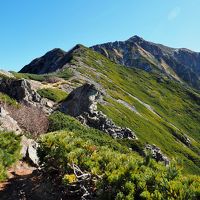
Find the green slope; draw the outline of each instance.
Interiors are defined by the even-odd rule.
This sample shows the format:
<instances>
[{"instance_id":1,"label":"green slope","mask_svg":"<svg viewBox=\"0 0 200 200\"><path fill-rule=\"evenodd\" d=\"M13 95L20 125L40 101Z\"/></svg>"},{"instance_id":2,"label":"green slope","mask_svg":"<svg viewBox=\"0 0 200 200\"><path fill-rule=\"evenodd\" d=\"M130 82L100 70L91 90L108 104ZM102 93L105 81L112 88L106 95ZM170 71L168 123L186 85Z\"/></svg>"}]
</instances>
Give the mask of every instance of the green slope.
<instances>
[{"instance_id":1,"label":"green slope","mask_svg":"<svg viewBox=\"0 0 200 200\"><path fill-rule=\"evenodd\" d=\"M179 166L172 163L167 167L151 159L148 154L144 159L120 143L122 140L117 140L106 134L100 131L87 127L83 125L75 119L62 113L56 112L50 116L50 131L56 131L41 136L38 154L47 176L56 179L56 187L64 189L65 193L64 199L83 199L86 189L91 199L103 199L105 200L116 199L120 200L129 199L198 199L200 195L200 191L199 176L183 175L180 171ZM84 184L85 190L80 190ZM84 176L88 178L83 179Z\"/></svg>"},{"instance_id":2,"label":"green slope","mask_svg":"<svg viewBox=\"0 0 200 200\"><path fill-rule=\"evenodd\" d=\"M83 46L75 50L69 66L76 66L76 70L80 72L83 76L95 81L97 83L101 85L107 92L103 99L108 103L99 105L99 109L109 116L118 125L131 128L142 142L146 142L151 144L155 144L161 148L164 153L168 155L172 159L178 159L183 161L184 170L189 173L200 174L200 160L199 156L200 150L200 128L199 124L200 120L200 94L192 89L182 85L177 82L170 80L166 77L162 77L157 74L149 73L136 69L129 69L123 66L118 65L112 62L103 56ZM118 101L119 99L130 106L134 106L138 113L131 110L125 105ZM184 143L185 134L191 141L191 145L187 146ZM150 106L155 111L152 111L147 107Z\"/></svg>"}]
</instances>

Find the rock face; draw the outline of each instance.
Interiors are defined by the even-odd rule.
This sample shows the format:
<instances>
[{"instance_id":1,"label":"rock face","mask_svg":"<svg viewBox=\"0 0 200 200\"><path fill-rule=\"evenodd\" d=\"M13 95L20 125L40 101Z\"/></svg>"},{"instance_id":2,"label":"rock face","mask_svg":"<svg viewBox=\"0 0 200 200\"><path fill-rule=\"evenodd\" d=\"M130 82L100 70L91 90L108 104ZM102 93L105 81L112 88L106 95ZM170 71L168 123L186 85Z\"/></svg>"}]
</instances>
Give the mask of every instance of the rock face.
<instances>
[{"instance_id":1,"label":"rock face","mask_svg":"<svg viewBox=\"0 0 200 200\"><path fill-rule=\"evenodd\" d=\"M0 130L4 131L15 132L16 134L20 134L22 131L17 122L18 121L15 121L3 107L0 107Z\"/></svg>"},{"instance_id":2,"label":"rock face","mask_svg":"<svg viewBox=\"0 0 200 200\"><path fill-rule=\"evenodd\" d=\"M156 44L151 42L146 41L138 36L135 36L125 41L121 41L111 42L91 47L94 50L102 54L110 59L115 62L129 67L136 67L145 70L145 71L158 70L166 75L174 78L177 80L182 80L186 82L190 85L200 90L200 53L194 52L183 48L179 49L175 48L171 48L160 44Z\"/></svg>"},{"instance_id":3,"label":"rock face","mask_svg":"<svg viewBox=\"0 0 200 200\"><path fill-rule=\"evenodd\" d=\"M9 79L2 79L0 82L0 91L4 93L17 100L17 101L32 102L40 102L41 100L41 98L39 94L33 90L32 91L30 83L26 80L22 79L23 80Z\"/></svg>"},{"instance_id":4,"label":"rock face","mask_svg":"<svg viewBox=\"0 0 200 200\"><path fill-rule=\"evenodd\" d=\"M101 94L95 87L94 85L90 84L86 84L71 92L66 100L61 106L61 111L65 113L78 118L82 123L94 128L101 130L107 133L115 138L124 138L135 139L137 138L135 134L129 129L116 126L108 117L101 112L97 111L97 103L100 98Z\"/></svg>"},{"instance_id":5,"label":"rock face","mask_svg":"<svg viewBox=\"0 0 200 200\"><path fill-rule=\"evenodd\" d=\"M43 110L45 113L50 114L53 110L53 102L47 99L42 98L33 88L32 90L31 82L27 81L29 80L21 79L20 80L14 79L9 79L5 78L0 80L0 92L2 92L15 99L18 101L23 103L29 106L34 106L39 108Z\"/></svg>"},{"instance_id":6,"label":"rock face","mask_svg":"<svg viewBox=\"0 0 200 200\"><path fill-rule=\"evenodd\" d=\"M159 149L156 145L152 145L148 144L145 146L145 149L150 151L152 153L152 157L158 162L160 161L165 163L165 165L169 165L170 164L170 160L161 152L160 147Z\"/></svg>"}]
</instances>

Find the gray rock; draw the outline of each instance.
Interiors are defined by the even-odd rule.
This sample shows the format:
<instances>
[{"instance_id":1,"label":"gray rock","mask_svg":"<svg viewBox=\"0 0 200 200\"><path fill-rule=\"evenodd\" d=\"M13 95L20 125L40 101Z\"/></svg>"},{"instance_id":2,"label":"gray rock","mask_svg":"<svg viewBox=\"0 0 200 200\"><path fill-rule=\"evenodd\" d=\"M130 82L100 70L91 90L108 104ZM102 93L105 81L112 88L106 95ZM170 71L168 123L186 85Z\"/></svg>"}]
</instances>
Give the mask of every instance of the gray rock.
<instances>
[{"instance_id":1,"label":"gray rock","mask_svg":"<svg viewBox=\"0 0 200 200\"><path fill-rule=\"evenodd\" d=\"M66 113L72 116L76 117L84 113L84 112L88 113L92 113L97 110L97 102L99 98L100 94L101 93L97 90L96 89L94 85L90 84L86 84L82 86L77 88L71 92L68 96L66 100L61 106L61 110Z\"/></svg>"},{"instance_id":2,"label":"gray rock","mask_svg":"<svg viewBox=\"0 0 200 200\"><path fill-rule=\"evenodd\" d=\"M0 91L19 101L28 102L34 101L35 102L40 102L41 100L41 98L39 94L33 90L32 91L30 83L27 80L21 79L20 80L14 79L2 79L0 83Z\"/></svg>"},{"instance_id":3,"label":"gray rock","mask_svg":"<svg viewBox=\"0 0 200 200\"><path fill-rule=\"evenodd\" d=\"M17 122L18 121L15 121L3 107L0 107L0 130L4 131L15 132L16 134L20 134L22 131Z\"/></svg>"},{"instance_id":4,"label":"gray rock","mask_svg":"<svg viewBox=\"0 0 200 200\"><path fill-rule=\"evenodd\" d=\"M21 145L22 147L21 152L22 158L27 160L33 164L37 166L39 165L39 159L37 153L38 143L31 139L26 138L28 137L22 136Z\"/></svg>"},{"instance_id":5,"label":"gray rock","mask_svg":"<svg viewBox=\"0 0 200 200\"><path fill-rule=\"evenodd\" d=\"M47 99L42 98L33 88L32 90L32 82L29 81L24 79L16 80L18 79L7 79L5 78L0 81L0 92L2 92L17 100L17 101L25 104L25 105L38 107L39 108L45 112L47 114L51 114L49 113L53 112L53 102ZM34 86L35 88L35 84L34 82Z\"/></svg>"},{"instance_id":6,"label":"gray rock","mask_svg":"<svg viewBox=\"0 0 200 200\"><path fill-rule=\"evenodd\" d=\"M169 158L162 153L160 148L155 145L152 145L148 144L145 146L145 150L149 150L152 154L152 157L158 162L160 161L165 163L166 166L170 164L170 162Z\"/></svg>"},{"instance_id":7,"label":"gray rock","mask_svg":"<svg viewBox=\"0 0 200 200\"><path fill-rule=\"evenodd\" d=\"M127 128L123 128L115 125L112 120L109 119L106 115L99 111L97 111L97 104L99 99L101 99L101 92L98 90L96 88L93 84L86 84L71 92L65 102L62 103L61 107L61 111L72 116L77 117L77 119L81 121L82 123L94 128L101 130L115 138L121 138L137 139L137 138L134 132Z\"/></svg>"}]
</instances>

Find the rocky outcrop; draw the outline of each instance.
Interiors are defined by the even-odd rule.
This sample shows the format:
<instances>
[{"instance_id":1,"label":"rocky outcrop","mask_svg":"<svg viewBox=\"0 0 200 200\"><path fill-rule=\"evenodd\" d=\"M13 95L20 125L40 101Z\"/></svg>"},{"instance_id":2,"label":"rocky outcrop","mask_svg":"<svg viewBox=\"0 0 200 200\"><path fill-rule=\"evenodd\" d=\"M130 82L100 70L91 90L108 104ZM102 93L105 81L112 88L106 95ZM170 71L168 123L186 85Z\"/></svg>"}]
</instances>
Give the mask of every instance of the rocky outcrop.
<instances>
[{"instance_id":1,"label":"rocky outcrop","mask_svg":"<svg viewBox=\"0 0 200 200\"><path fill-rule=\"evenodd\" d=\"M84 113L84 112L88 113L92 113L97 110L97 103L101 95L101 93L96 89L94 85L90 84L86 84L82 86L77 88L71 92L68 96L66 100L61 106L61 110L66 113L72 116L77 117Z\"/></svg>"},{"instance_id":2,"label":"rocky outcrop","mask_svg":"<svg viewBox=\"0 0 200 200\"><path fill-rule=\"evenodd\" d=\"M19 102L21 102L25 104L25 105L38 107L46 113L49 114L53 111L53 102L47 99L43 98L33 89L32 88L31 83L33 82L24 79L16 80L18 79L14 79L2 78L4 79L0 80L0 92L2 92L17 100Z\"/></svg>"},{"instance_id":3,"label":"rocky outcrop","mask_svg":"<svg viewBox=\"0 0 200 200\"><path fill-rule=\"evenodd\" d=\"M34 165L38 166L39 164L39 158L37 154L38 143L36 142L32 139L28 139L27 137L23 136L22 135L21 144L22 147L21 152L22 158Z\"/></svg>"},{"instance_id":4,"label":"rocky outcrop","mask_svg":"<svg viewBox=\"0 0 200 200\"><path fill-rule=\"evenodd\" d=\"M100 111L94 111L96 112L89 113L85 112L79 116L77 118L84 124L89 125L89 126L100 130L107 133L108 134L115 138L119 138L121 139L125 138L132 139L137 139L136 135L128 128L123 128L115 125L112 120L108 119L108 117Z\"/></svg>"},{"instance_id":5,"label":"rocky outcrop","mask_svg":"<svg viewBox=\"0 0 200 200\"><path fill-rule=\"evenodd\" d=\"M169 165L170 163L170 162L169 158L162 153L160 148L155 145L152 145L148 144L145 146L145 150L147 150L151 152L153 158L158 162L161 161L159 162L163 162L166 164L164 165Z\"/></svg>"},{"instance_id":6,"label":"rocky outcrop","mask_svg":"<svg viewBox=\"0 0 200 200\"><path fill-rule=\"evenodd\" d=\"M0 82L0 92L2 92L17 100L17 101L30 102L40 102L41 100L41 98L39 94L33 90L32 91L30 83L27 80L23 79L18 80L16 79L2 79Z\"/></svg>"},{"instance_id":7,"label":"rocky outcrop","mask_svg":"<svg viewBox=\"0 0 200 200\"><path fill-rule=\"evenodd\" d=\"M101 92L95 88L95 86L91 84L86 84L71 92L66 100L61 106L61 111L72 116L77 117L82 123L105 132L115 138L124 138L135 139L137 138L133 131L127 128L123 128L115 125L108 117L101 112L97 111L97 104L99 99L101 99Z\"/></svg>"},{"instance_id":8,"label":"rocky outcrop","mask_svg":"<svg viewBox=\"0 0 200 200\"><path fill-rule=\"evenodd\" d=\"M16 134L20 134L22 131L17 122L18 121L15 121L3 107L0 107L0 130L4 131L15 132Z\"/></svg>"}]
</instances>

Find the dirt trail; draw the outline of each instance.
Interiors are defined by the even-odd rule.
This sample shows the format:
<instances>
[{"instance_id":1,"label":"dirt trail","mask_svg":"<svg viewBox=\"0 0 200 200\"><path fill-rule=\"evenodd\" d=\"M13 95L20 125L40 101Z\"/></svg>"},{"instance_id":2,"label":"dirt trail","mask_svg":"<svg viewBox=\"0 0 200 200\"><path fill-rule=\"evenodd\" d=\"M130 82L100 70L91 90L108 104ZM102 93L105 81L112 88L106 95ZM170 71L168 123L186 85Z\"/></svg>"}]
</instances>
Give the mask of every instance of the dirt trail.
<instances>
[{"instance_id":1,"label":"dirt trail","mask_svg":"<svg viewBox=\"0 0 200 200\"><path fill-rule=\"evenodd\" d=\"M54 193L51 185L46 182L40 171L33 167L28 166L27 164L23 162L19 162L16 166L10 169L8 173L9 177L7 181L2 183L0 183L0 200L57 200L61 199L58 194Z\"/></svg>"}]
</instances>

